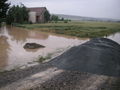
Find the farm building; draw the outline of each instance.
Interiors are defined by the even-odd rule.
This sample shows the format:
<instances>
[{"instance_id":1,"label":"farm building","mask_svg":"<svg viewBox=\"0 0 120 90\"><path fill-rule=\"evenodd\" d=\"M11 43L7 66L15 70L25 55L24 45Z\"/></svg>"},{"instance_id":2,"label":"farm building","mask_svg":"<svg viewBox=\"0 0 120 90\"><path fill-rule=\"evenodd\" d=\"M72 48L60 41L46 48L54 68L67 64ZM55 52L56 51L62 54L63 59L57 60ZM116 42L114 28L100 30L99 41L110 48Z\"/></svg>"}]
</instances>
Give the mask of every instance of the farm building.
<instances>
[{"instance_id":1,"label":"farm building","mask_svg":"<svg viewBox=\"0 0 120 90\"><path fill-rule=\"evenodd\" d=\"M34 8L28 8L29 12L29 22L36 23L44 23L45 21L44 15L45 11L47 11L46 7L36 7Z\"/></svg>"}]
</instances>

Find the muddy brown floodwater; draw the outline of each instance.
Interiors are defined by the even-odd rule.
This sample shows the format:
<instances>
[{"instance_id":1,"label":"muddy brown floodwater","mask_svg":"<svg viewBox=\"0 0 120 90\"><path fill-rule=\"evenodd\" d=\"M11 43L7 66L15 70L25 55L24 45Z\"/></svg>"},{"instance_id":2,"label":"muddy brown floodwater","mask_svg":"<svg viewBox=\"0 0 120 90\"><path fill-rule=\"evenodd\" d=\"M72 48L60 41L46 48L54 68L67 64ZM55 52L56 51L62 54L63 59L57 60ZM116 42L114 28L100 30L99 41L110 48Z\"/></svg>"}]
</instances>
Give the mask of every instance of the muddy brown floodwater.
<instances>
[{"instance_id":1,"label":"muddy brown floodwater","mask_svg":"<svg viewBox=\"0 0 120 90\"><path fill-rule=\"evenodd\" d=\"M89 40L88 38L78 38L69 36L54 34L42 32L35 30L27 30L19 28L13 27L7 27L5 26L0 28L0 69L1 71L6 70L8 70L22 66L28 65L29 64L34 61L35 61L41 56L45 56L50 53L58 53L62 52L71 47L77 45L79 45ZM34 43L32 42L40 44L46 47L44 48L31 50L29 49L25 49L22 47L26 44L24 43ZM107 37L119 43L120 45L120 33L118 33L108 36Z\"/></svg>"},{"instance_id":2,"label":"muddy brown floodwater","mask_svg":"<svg viewBox=\"0 0 120 90\"><path fill-rule=\"evenodd\" d=\"M5 26L0 28L0 69L1 71L5 70L9 70L15 68L25 65L28 65L28 63L35 61L41 56L45 56L50 53L59 52L61 52L65 50L70 47L86 42L89 39L80 39L73 37L57 35L57 34L44 33L39 31L33 30L27 30L14 27L7 27ZM25 49L22 47L26 44L24 43L32 43L32 42L40 44L46 47L44 48L31 50L29 49Z\"/></svg>"}]
</instances>

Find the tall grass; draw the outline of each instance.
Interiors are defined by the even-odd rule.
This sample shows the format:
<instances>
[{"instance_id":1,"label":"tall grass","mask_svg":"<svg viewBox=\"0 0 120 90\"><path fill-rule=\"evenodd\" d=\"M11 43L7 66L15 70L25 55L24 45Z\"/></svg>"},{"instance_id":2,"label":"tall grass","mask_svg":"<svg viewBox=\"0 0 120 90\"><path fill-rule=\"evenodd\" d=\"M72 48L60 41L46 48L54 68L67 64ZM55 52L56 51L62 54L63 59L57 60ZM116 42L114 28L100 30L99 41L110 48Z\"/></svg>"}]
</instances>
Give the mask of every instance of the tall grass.
<instances>
[{"instance_id":1,"label":"tall grass","mask_svg":"<svg viewBox=\"0 0 120 90\"><path fill-rule=\"evenodd\" d=\"M106 36L117 32L120 32L120 23L104 22L74 22L64 23L60 22L58 23L54 23L38 24L30 24L18 25L18 27L20 27L30 29L38 29L42 31L49 32L51 32L59 34L64 34L73 36L82 37L87 37L91 38L98 37Z\"/></svg>"}]
</instances>

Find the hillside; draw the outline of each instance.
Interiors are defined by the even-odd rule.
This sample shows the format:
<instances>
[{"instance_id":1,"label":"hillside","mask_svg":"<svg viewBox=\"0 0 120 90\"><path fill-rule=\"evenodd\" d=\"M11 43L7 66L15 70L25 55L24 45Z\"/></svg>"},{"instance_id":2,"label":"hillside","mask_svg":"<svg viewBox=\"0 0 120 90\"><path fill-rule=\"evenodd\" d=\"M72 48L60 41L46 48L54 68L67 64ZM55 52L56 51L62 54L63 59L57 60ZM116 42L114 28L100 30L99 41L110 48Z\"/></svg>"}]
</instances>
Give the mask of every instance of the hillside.
<instances>
[{"instance_id":1,"label":"hillside","mask_svg":"<svg viewBox=\"0 0 120 90\"><path fill-rule=\"evenodd\" d=\"M101 21L114 22L120 22L120 20L107 18L95 18L91 17L77 16L71 15L57 14L53 14L56 15L60 18L71 19L69 20L78 21Z\"/></svg>"}]
</instances>

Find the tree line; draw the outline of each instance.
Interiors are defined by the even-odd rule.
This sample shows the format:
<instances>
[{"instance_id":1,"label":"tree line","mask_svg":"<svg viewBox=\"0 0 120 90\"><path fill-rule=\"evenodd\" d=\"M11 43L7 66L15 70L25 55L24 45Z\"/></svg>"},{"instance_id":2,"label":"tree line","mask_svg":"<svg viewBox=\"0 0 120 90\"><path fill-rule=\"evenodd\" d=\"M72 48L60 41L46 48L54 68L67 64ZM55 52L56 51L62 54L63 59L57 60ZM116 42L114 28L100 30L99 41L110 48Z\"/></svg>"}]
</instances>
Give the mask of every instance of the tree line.
<instances>
[{"instance_id":1,"label":"tree line","mask_svg":"<svg viewBox=\"0 0 120 90\"><path fill-rule=\"evenodd\" d=\"M26 7L22 4L20 5L16 5L15 7L15 5L9 8L6 19L7 20L7 24L16 23L22 23L20 24L27 22L28 22L28 12L29 12Z\"/></svg>"},{"instance_id":2,"label":"tree line","mask_svg":"<svg viewBox=\"0 0 120 90\"><path fill-rule=\"evenodd\" d=\"M10 4L11 3L7 3L7 0L0 0L0 23L4 21L6 21L6 12L8 11Z\"/></svg>"},{"instance_id":3,"label":"tree line","mask_svg":"<svg viewBox=\"0 0 120 90\"><path fill-rule=\"evenodd\" d=\"M11 7L10 8L10 3L6 2L9 0L0 0L0 24L2 22L6 22L8 24L14 23L18 23L22 24L25 23L29 23L28 19L29 15L28 12L29 14L29 10L22 4L18 5L14 5ZM63 18L60 19L58 16L54 15L50 15L49 11L47 9L44 14L44 16L45 22L52 21L56 22L61 21L63 21L67 23L68 20L66 20Z\"/></svg>"},{"instance_id":4,"label":"tree line","mask_svg":"<svg viewBox=\"0 0 120 90\"><path fill-rule=\"evenodd\" d=\"M60 18L56 15L51 15L50 21L53 22L57 23L59 21L63 21L64 23L68 23L70 20L71 22L71 20L63 18L64 17Z\"/></svg>"}]
</instances>

